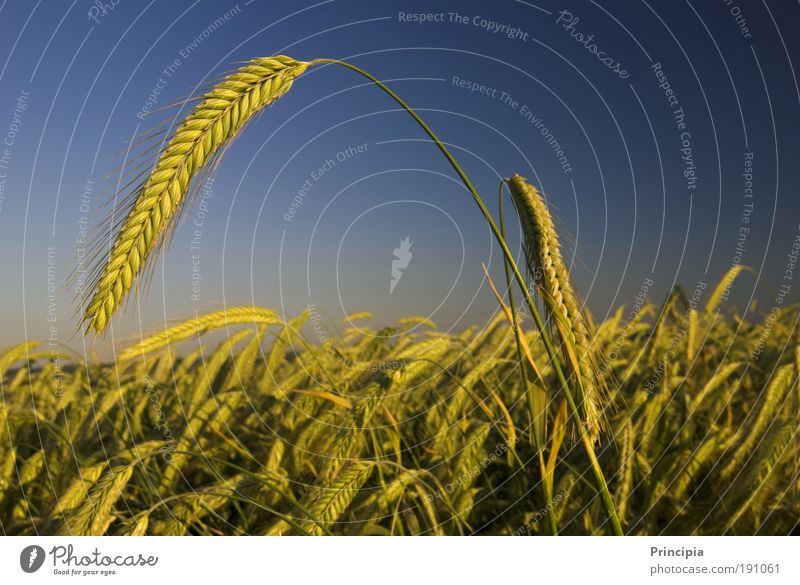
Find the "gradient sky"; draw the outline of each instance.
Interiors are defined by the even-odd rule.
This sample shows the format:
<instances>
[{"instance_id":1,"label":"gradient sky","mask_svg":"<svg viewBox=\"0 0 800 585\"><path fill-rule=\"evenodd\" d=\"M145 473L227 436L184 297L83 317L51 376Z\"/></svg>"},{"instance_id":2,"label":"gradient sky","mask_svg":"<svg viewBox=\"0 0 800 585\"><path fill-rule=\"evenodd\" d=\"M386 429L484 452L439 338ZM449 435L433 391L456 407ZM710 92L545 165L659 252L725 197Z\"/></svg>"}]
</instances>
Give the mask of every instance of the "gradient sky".
<instances>
[{"instance_id":1,"label":"gradient sky","mask_svg":"<svg viewBox=\"0 0 800 585\"><path fill-rule=\"evenodd\" d=\"M81 350L92 347L77 334L76 301L68 282L83 224L95 225L104 213L101 203L114 193L130 139L186 110L157 111L186 97L249 58L282 53L301 59L332 57L349 60L380 78L406 99L448 144L495 213L499 178L518 172L543 189L556 214L577 287L599 320L618 305L631 305L643 282L654 281L649 293L659 302L677 282L692 290L700 280L712 286L734 261L754 268L737 283L729 302L743 310L754 295L764 313L774 305L799 228L800 94L797 83L799 4L788 2L625 2L492 2L240 1L107 2L102 10L93 2L7 0L0 3L0 146L1 344L52 337ZM408 116L377 89L343 68L317 67L298 80L290 93L251 123L227 153L206 194L204 210L190 210L157 267L149 290L114 321L114 333L96 346L130 338L174 320L225 306L255 303L291 316L314 303L332 330L345 313L369 309L381 325L407 315L426 315L446 329L484 322L497 308L480 267L485 262L498 283L503 279L498 251L475 204L440 154ZM413 257L389 295L393 252L409 236ZM407 14L438 13L442 22L407 22ZM303 184L310 185L290 221L284 219ZM752 197L746 197L745 161L752 159ZM592 51L601 51L614 62L608 68ZM515 221L509 241L520 251ZM669 104L665 79L679 104ZM563 151L561 162L552 149L553 139ZM796 301L799 283L788 294Z\"/></svg>"}]
</instances>

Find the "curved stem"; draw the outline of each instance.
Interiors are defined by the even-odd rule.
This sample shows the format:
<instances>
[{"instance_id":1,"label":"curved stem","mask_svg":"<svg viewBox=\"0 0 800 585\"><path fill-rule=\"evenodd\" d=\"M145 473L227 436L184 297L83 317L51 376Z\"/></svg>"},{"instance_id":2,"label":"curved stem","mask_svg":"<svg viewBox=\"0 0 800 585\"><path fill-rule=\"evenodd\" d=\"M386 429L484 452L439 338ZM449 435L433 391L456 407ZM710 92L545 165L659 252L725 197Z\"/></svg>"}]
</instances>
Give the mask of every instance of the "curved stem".
<instances>
[{"instance_id":1,"label":"curved stem","mask_svg":"<svg viewBox=\"0 0 800 585\"><path fill-rule=\"evenodd\" d=\"M515 278L522 290L555 372L576 421L594 473L603 502L615 533L622 536L622 531L607 484L597 461L592 444L571 392L553 344L546 329L525 281L501 232L481 197L460 165L435 133L406 102L387 86L367 72L356 66L341 60L323 58L311 61L311 65L320 64L333 64L347 68L370 80L386 93L404 109L420 126L432 140L447 159L471 194L488 224Z\"/></svg>"}]
</instances>

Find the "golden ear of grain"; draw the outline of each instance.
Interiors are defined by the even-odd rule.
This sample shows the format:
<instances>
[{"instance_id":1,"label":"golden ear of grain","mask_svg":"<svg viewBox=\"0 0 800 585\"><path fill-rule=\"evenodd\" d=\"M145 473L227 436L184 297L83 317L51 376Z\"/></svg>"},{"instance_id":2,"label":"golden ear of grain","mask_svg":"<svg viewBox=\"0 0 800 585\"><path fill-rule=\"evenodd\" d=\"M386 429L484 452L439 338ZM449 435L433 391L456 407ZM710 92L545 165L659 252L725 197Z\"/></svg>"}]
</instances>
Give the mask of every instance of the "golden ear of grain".
<instances>
[{"instance_id":1,"label":"golden ear of grain","mask_svg":"<svg viewBox=\"0 0 800 585\"><path fill-rule=\"evenodd\" d=\"M134 465L123 465L110 468L99 480L92 489L89 496L77 510L65 519L65 523L60 534L65 535L88 535L97 536L105 534L108 528L115 518L113 511L117 501L121 498L134 470Z\"/></svg>"},{"instance_id":2,"label":"golden ear of grain","mask_svg":"<svg viewBox=\"0 0 800 585\"><path fill-rule=\"evenodd\" d=\"M143 536L145 535L149 525L149 514L145 512L124 521L121 526L117 534L120 536Z\"/></svg>"},{"instance_id":3,"label":"golden ear of grain","mask_svg":"<svg viewBox=\"0 0 800 585\"><path fill-rule=\"evenodd\" d=\"M8 349L4 351L4 353L0 354L0 376L4 376L10 367L16 362L25 358L35 347L39 345L39 342L35 341L29 341Z\"/></svg>"},{"instance_id":4,"label":"golden ear of grain","mask_svg":"<svg viewBox=\"0 0 800 585\"><path fill-rule=\"evenodd\" d=\"M570 356L569 362L573 363L579 395L578 404L584 415L584 420L588 430L594 437L599 432L604 415L604 392L601 378L597 375L588 324L582 312L576 295L572 287L569 272L562 257L559 240L551 215L539 191L516 173L507 181L512 198L522 225L528 268L531 274L537 276L536 283Z\"/></svg>"},{"instance_id":5,"label":"golden ear of grain","mask_svg":"<svg viewBox=\"0 0 800 585\"><path fill-rule=\"evenodd\" d=\"M105 460L97 464L80 469L80 476L72 482L62 495L56 497L56 508L53 515L64 514L75 509L88 497L89 491L101 476L107 465Z\"/></svg>"},{"instance_id":6,"label":"golden ear of grain","mask_svg":"<svg viewBox=\"0 0 800 585\"><path fill-rule=\"evenodd\" d=\"M786 401L786 394L797 384L794 365L789 363L779 368L765 390L761 405L756 414L750 416L737 432L738 443L727 463L720 471L720 478L725 482L735 478L743 465L749 461L753 454L754 449L763 441L764 435L782 414L782 408Z\"/></svg>"},{"instance_id":7,"label":"golden ear of grain","mask_svg":"<svg viewBox=\"0 0 800 585\"><path fill-rule=\"evenodd\" d=\"M730 268L719 282L709 297L704 310L706 316L712 315L720 305L722 300L729 291L737 277L745 270L751 269L739 264L735 264Z\"/></svg>"},{"instance_id":8,"label":"golden ear of grain","mask_svg":"<svg viewBox=\"0 0 800 585\"><path fill-rule=\"evenodd\" d=\"M244 324L277 325L282 325L283 321L270 309L253 306L242 306L223 309L190 319L143 340L136 344L128 347L121 352L118 357L119 361L126 361L193 337L199 336L211 330L226 327Z\"/></svg>"},{"instance_id":9,"label":"golden ear of grain","mask_svg":"<svg viewBox=\"0 0 800 585\"><path fill-rule=\"evenodd\" d=\"M322 535L325 528L330 528L342 515L350 505L372 473L374 466L367 462L356 461L346 465L326 486L315 488L309 496L308 507L313 518L319 520L303 522L304 528L314 535Z\"/></svg>"},{"instance_id":10,"label":"golden ear of grain","mask_svg":"<svg viewBox=\"0 0 800 585\"><path fill-rule=\"evenodd\" d=\"M137 191L129 212L117 232L110 254L94 268L89 300L83 318L89 329L99 333L106 329L113 315L129 293L138 274L144 267L152 251L158 248L172 227L191 189L193 180L200 171L212 162L258 112L288 92L296 78L307 70L310 64L283 55L252 60L212 88L183 122L160 152L152 172Z\"/></svg>"}]
</instances>

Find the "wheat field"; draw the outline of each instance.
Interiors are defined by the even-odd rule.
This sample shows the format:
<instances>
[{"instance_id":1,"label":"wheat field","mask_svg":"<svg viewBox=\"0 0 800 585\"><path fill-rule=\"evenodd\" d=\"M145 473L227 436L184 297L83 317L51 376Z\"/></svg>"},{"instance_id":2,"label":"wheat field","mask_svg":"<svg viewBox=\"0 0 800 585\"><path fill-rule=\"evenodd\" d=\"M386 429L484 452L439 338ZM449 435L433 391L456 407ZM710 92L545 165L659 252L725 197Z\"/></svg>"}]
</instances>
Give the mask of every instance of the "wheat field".
<instances>
[{"instance_id":1,"label":"wheat field","mask_svg":"<svg viewBox=\"0 0 800 585\"><path fill-rule=\"evenodd\" d=\"M499 284L486 277L498 309L491 321L458 333L442 332L426 317L407 317L389 327L373 328L367 312L347 317L339 335L322 338L323 318L315 307L288 320L267 307L230 307L184 321L122 349L110 363L52 351L33 341L0 352L0 425L7 433L0 445L0 526L5 534L123 535L322 535L787 534L797 531L800 515L799 350L796 327L800 306L777 307L758 319L742 319L726 300L745 269L735 264L714 286L686 293L677 286L662 304L644 295L599 324L583 306L562 256L561 243L544 196L518 174L501 182L498 221L442 141L400 97L371 75L345 62L323 59L307 62L279 56L253 60L211 88L159 148L148 175L123 193L99 242L82 307L86 333L102 334L164 248L203 177L253 116L289 91L295 79L313 65L339 65L365 77L397 102L435 143L469 191L501 248L506 279ZM525 270L534 278L530 287L506 242L503 206L507 189L524 237Z\"/></svg>"},{"instance_id":2,"label":"wheat field","mask_svg":"<svg viewBox=\"0 0 800 585\"><path fill-rule=\"evenodd\" d=\"M341 338L320 345L309 342L301 332L304 323L313 329L319 315L309 311L285 323L269 309L244 307L191 320L123 352L118 363L85 362L66 355L56 363L33 342L4 351L0 360L3 400L0 416L8 435L0 445L1 476L0 517L5 534L551 534L610 534L612 530L561 396L547 392L540 414L541 449L533 439L513 329L502 312L488 326L453 335L438 332L430 321L411 317L378 332L369 329L369 315L355 315L357 326L345 329ZM714 306L728 281L724 280L704 307L690 308L691 300L677 290L662 308L646 303L635 310L621 308L597 329L592 348L607 359L598 368L609 389L606 429L595 444L625 534L786 534L795 529L798 517L798 368L800 360L794 328L798 308L785 309L763 324L722 318ZM524 338L548 388L559 387L537 333L528 331ZM224 327L230 334L217 346L205 347L202 336Z\"/></svg>"}]
</instances>

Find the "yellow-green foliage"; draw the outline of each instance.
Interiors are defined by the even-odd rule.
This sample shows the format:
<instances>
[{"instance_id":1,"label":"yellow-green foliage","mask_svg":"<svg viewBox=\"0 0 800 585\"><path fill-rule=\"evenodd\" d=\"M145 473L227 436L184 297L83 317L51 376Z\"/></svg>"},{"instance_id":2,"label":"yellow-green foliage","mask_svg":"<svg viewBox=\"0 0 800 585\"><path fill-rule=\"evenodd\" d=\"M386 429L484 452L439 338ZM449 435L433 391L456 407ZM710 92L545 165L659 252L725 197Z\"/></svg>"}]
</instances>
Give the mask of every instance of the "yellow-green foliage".
<instances>
[{"instance_id":1,"label":"yellow-green foliage","mask_svg":"<svg viewBox=\"0 0 800 585\"><path fill-rule=\"evenodd\" d=\"M606 515L588 478L588 462L573 438L553 440L562 399L552 368L541 368L548 397L548 434L542 454L552 481L551 509L548 513L537 451L531 443L524 395L511 326L501 317L459 336L438 333L432 323L409 329L410 318L397 325L406 333L377 338L367 328L349 329L343 337L316 345L304 315L286 324L267 309L248 307L198 317L125 349L116 363L61 363L58 368L31 343L0 351L3 399L0 403L0 527L8 534L548 534L553 520L560 534L610 533ZM784 310L768 329L758 321L731 322L717 313L718 295L709 297L714 310L690 309L678 290L663 309L646 304L630 322L621 311L599 326L595 351L610 358L596 366L609 382L608 430L599 437L597 452L625 532L633 534L785 534L795 530L800 508L798 497L798 415L796 307ZM537 334L523 321L535 362L548 363ZM200 341L211 331L228 333L222 344L206 349Z\"/></svg>"},{"instance_id":2,"label":"yellow-green foliage","mask_svg":"<svg viewBox=\"0 0 800 585\"><path fill-rule=\"evenodd\" d=\"M289 91L295 79L315 64L337 64L368 79L410 114L446 157L481 210L503 252L507 279L522 287L533 323L519 324L507 306L485 328L472 327L456 336L439 332L427 318L410 317L375 333L363 326L349 328L341 338L310 344L301 331L311 311L284 323L271 309L244 307L199 316L123 350L114 364L78 363L37 353L33 342L1 352L0 529L7 534L395 534L684 533L784 533L797 529L798 406L795 306L771 312L768 324L721 316L720 309L742 268L731 268L700 309L676 288L663 307L641 306L626 320L622 309L599 327L578 302L546 201L517 174L507 181L522 224L528 265L537 280L533 296L483 200L443 142L401 98L373 76L351 64L326 58L307 62L279 56L253 60L215 85L156 151L151 171L122 191L93 256L95 263L86 278L83 324L101 334L137 286L146 286L153 258L165 245L205 175L254 116ZM200 338L212 330L226 333L226 340L208 352ZM568 426L578 430L583 449L566 439ZM368 313L355 313L349 321L370 319Z\"/></svg>"}]
</instances>

